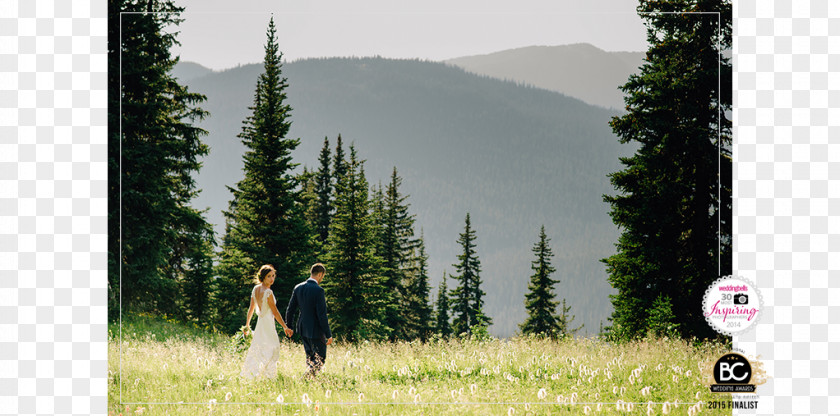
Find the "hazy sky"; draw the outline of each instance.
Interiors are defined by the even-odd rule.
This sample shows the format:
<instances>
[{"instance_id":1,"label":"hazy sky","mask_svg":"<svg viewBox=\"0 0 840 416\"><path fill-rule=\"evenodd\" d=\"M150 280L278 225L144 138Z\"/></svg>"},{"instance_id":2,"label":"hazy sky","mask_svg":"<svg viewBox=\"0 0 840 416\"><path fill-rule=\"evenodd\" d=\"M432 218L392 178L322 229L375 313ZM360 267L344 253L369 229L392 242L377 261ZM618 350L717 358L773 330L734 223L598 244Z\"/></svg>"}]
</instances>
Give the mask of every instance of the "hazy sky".
<instances>
[{"instance_id":1,"label":"hazy sky","mask_svg":"<svg viewBox=\"0 0 840 416\"><path fill-rule=\"evenodd\" d=\"M309 0L296 2L275 0L175 0L176 4L186 8L178 39L183 45L174 51L185 61L197 62L216 70L262 61L266 26L273 12L277 26L280 48L287 60L311 57L342 56L374 56L439 60L534 45L558 45L586 42L608 51L642 51L647 49L644 27L640 18L635 14L636 0L543 1L451 0L398 1Z\"/></svg>"}]
</instances>

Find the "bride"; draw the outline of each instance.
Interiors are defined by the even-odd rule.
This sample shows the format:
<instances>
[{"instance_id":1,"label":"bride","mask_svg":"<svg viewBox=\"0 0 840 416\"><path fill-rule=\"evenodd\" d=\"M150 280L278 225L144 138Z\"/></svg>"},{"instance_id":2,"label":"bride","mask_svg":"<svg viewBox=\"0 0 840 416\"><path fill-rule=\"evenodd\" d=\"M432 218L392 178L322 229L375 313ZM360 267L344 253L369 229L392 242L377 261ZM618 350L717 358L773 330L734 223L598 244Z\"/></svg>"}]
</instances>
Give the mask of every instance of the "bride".
<instances>
[{"instance_id":1,"label":"bride","mask_svg":"<svg viewBox=\"0 0 840 416\"><path fill-rule=\"evenodd\" d=\"M272 265L262 265L256 276L255 283L259 283L252 290L249 309L247 315L245 332L250 331L250 322L255 310L258 317L256 327L252 332L253 336L241 371L240 376L247 379L263 377L274 378L277 373L277 364L279 357L279 338L274 324L274 320L280 323L288 337L292 337L293 331L287 326L276 307L276 300L270 286L274 282L276 273Z\"/></svg>"}]
</instances>

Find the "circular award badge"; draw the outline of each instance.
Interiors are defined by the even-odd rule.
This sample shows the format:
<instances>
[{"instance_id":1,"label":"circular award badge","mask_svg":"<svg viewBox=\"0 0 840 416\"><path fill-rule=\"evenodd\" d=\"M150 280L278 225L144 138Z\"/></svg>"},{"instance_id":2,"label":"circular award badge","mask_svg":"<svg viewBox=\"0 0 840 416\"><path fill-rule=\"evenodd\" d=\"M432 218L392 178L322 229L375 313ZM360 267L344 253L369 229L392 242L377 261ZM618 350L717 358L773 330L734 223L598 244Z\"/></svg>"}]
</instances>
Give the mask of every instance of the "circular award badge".
<instances>
[{"instance_id":1,"label":"circular award badge","mask_svg":"<svg viewBox=\"0 0 840 416\"><path fill-rule=\"evenodd\" d=\"M753 284L741 277L732 275L719 278L708 287L703 298L703 313L709 325L716 331L725 335L735 335L746 331L752 327L759 318L763 305L763 300L760 294Z\"/></svg>"}]
</instances>

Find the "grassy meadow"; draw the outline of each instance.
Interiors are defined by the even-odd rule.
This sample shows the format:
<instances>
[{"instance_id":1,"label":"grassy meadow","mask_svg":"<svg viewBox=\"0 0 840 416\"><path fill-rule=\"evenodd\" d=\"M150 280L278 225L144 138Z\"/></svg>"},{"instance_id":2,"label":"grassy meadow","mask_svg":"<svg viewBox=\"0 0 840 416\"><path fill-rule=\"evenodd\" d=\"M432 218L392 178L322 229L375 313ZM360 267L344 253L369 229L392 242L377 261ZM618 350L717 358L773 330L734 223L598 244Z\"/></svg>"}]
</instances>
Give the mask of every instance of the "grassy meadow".
<instances>
[{"instance_id":1,"label":"grassy meadow","mask_svg":"<svg viewBox=\"0 0 840 416\"><path fill-rule=\"evenodd\" d=\"M701 371L728 350L718 343L693 346L681 340L655 340L613 345L597 339L573 339L558 341L531 338L435 340L427 343L338 343L329 347L325 368L315 380L304 379L304 353L301 344L282 337L277 379L248 382L238 376L246 352L231 349L231 336L148 316L131 316L123 319L121 351L119 324L109 327L109 414L193 415L197 414L316 415L434 415L661 414L730 414L730 410L710 410L706 403L713 400L730 400L727 395L713 395L703 383Z\"/></svg>"}]
</instances>

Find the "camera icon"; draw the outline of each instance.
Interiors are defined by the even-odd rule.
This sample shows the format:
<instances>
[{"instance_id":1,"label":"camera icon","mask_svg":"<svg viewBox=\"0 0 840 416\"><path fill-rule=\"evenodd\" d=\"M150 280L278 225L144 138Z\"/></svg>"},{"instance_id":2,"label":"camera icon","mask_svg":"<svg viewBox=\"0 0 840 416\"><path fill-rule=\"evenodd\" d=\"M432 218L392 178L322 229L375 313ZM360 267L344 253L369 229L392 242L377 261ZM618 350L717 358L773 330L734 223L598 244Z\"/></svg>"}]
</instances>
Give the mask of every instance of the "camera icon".
<instances>
[{"instance_id":1,"label":"camera icon","mask_svg":"<svg viewBox=\"0 0 840 416\"><path fill-rule=\"evenodd\" d=\"M740 294L735 296L733 300L735 305L744 305L748 304L749 300L749 299L748 295L744 294Z\"/></svg>"}]
</instances>

